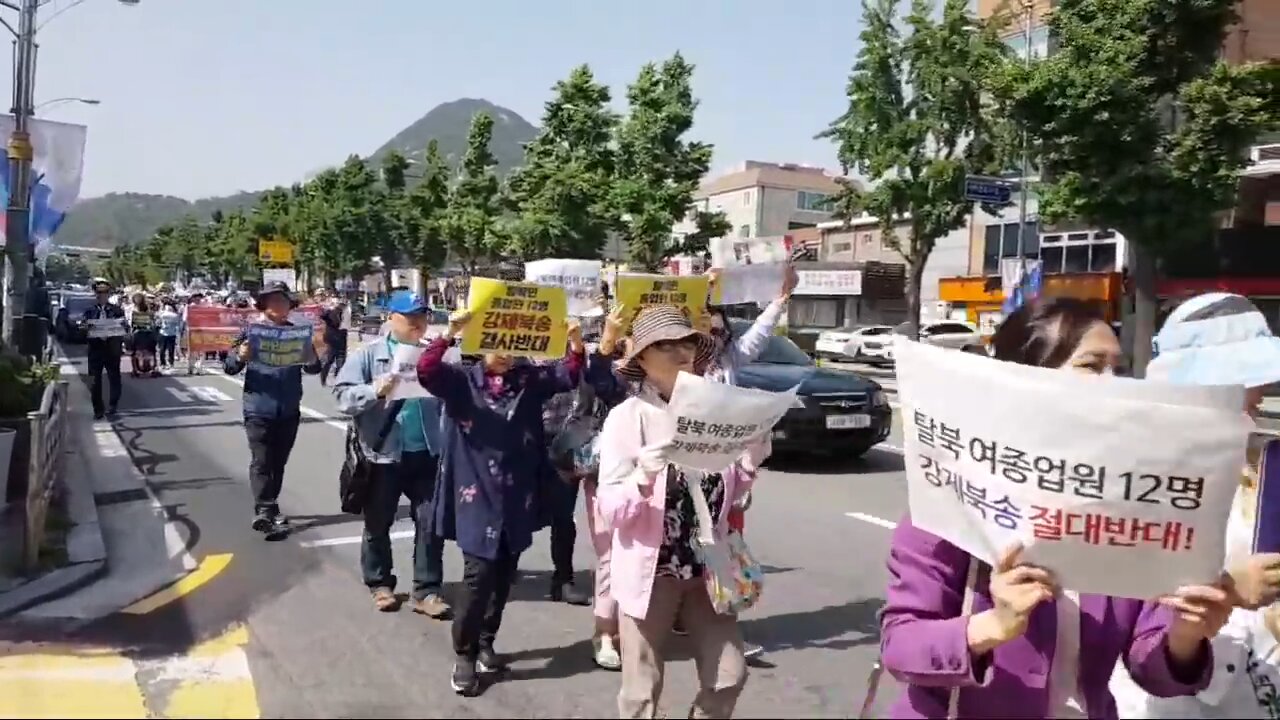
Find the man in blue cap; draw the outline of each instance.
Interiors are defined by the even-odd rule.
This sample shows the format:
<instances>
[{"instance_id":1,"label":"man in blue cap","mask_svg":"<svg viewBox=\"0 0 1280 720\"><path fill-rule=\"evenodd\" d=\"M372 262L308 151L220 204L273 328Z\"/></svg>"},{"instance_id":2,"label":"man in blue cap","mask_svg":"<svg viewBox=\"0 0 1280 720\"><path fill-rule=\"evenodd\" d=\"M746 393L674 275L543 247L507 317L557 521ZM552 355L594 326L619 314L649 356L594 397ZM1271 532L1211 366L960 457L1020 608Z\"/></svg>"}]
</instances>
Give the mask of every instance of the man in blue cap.
<instances>
[{"instance_id":1,"label":"man in blue cap","mask_svg":"<svg viewBox=\"0 0 1280 720\"><path fill-rule=\"evenodd\" d=\"M416 364L431 317L430 310L421 297L407 290L395 291L388 301L387 333L361 346L340 369L334 390L340 410L351 417L351 424L360 454L369 464L368 472L358 474L368 483L358 494L364 519L361 559L362 575L377 610L388 613L399 608L389 534L402 495L408 498L414 523L413 584L410 605L414 612L442 620L451 617L451 607L441 596L443 581L443 539L430 528L430 505L437 475L441 420L439 400L423 392L416 379Z\"/></svg>"}]
</instances>

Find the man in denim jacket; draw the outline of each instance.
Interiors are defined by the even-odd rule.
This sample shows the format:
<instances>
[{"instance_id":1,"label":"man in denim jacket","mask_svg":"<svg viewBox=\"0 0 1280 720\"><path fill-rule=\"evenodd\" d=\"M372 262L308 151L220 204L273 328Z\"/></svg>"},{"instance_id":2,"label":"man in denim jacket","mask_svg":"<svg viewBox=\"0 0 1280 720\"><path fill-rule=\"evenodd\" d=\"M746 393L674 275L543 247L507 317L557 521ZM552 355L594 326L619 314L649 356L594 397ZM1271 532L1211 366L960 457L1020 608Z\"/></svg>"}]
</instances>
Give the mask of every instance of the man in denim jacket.
<instances>
[{"instance_id":1,"label":"man in denim jacket","mask_svg":"<svg viewBox=\"0 0 1280 720\"><path fill-rule=\"evenodd\" d=\"M365 508L361 561L363 580L372 593L376 609L386 612L397 610L399 603L394 593L397 579L392 572L392 553L389 531L396 517L400 496L407 496L415 526L413 588L410 605L414 611L437 619L448 619L452 610L441 596L443 580L443 540L424 523L418 507L429 507L436 483L440 445L440 405L437 397L409 397L398 401L391 398L400 382L417 387L416 379L401 380L392 361L398 347L419 347L430 320L429 309L417 294L399 290L389 300L388 332L360 347L340 369L334 391L340 411L352 417L364 454L375 464ZM385 429L386 435L378 452L373 451ZM397 413L394 422L389 423L391 411Z\"/></svg>"}]
</instances>

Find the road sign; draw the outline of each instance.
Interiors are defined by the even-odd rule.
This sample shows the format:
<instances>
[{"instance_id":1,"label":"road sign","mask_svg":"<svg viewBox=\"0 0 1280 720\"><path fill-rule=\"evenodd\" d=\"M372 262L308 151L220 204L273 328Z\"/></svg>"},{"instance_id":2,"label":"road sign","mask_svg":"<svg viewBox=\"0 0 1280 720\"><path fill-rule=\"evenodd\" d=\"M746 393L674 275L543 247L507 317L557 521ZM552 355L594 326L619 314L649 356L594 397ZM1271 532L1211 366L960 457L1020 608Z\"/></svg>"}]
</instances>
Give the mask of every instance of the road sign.
<instances>
[{"instance_id":1,"label":"road sign","mask_svg":"<svg viewBox=\"0 0 1280 720\"><path fill-rule=\"evenodd\" d=\"M260 240L259 245L259 260L264 263L268 263L289 265L293 263L294 257L294 249L292 244L287 241L278 239L274 240Z\"/></svg>"},{"instance_id":2,"label":"road sign","mask_svg":"<svg viewBox=\"0 0 1280 720\"><path fill-rule=\"evenodd\" d=\"M1009 181L999 178L975 175L969 175L965 177L964 188L964 197L968 200L975 202L983 202L998 205L1004 205L1010 202L1015 185Z\"/></svg>"}]
</instances>

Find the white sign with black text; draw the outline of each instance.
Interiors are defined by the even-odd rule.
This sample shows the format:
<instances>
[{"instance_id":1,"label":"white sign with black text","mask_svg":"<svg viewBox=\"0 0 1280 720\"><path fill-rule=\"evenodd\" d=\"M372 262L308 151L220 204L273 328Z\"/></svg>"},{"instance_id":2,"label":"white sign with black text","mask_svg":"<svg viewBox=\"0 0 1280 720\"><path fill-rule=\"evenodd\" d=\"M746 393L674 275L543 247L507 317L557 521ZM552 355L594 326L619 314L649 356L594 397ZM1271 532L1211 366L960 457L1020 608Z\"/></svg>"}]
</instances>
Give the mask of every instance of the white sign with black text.
<instances>
[{"instance_id":1,"label":"white sign with black text","mask_svg":"<svg viewBox=\"0 0 1280 720\"><path fill-rule=\"evenodd\" d=\"M568 301L568 315L572 317L591 317L603 314L600 304L602 262L595 260L569 259L545 259L525 263L525 280L528 282L565 288Z\"/></svg>"},{"instance_id":2,"label":"white sign with black text","mask_svg":"<svg viewBox=\"0 0 1280 720\"><path fill-rule=\"evenodd\" d=\"M1147 600L1185 585L1212 582L1222 568L1228 511L1240 479L1251 424L1244 414L1241 388L1190 387L1018 365L894 338L911 522L989 563L1014 539L1025 543L1024 560L1053 570L1064 589Z\"/></svg>"},{"instance_id":3,"label":"white sign with black text","mask_svg":"<svg viewBox=\"0 0 1280 720\"><path fill-rule=\"evenodd\" d=\"M391 372L398 377L396 384L389 396L390 400L399 400L430 397L430 395L420 383L417 376L417 365L425 347L421 345L396 344L392 354L391 367Z\"/></svg>"},{"instance_id":4,"label":"white sign with black text","mask_svg":"<svg viewBox=\"0 0 1280 720\"><path fill-rule=\"evenodd\" d=\"M776 393L737 387L682 372L678 377L667 411L674 429L673 443L669 456L672 463L709 472L721 471L740 458L748 445L762 439L795 402L797 387L786 392Z\"/></svg>"},{"instance_id":5,"label":"white sign with black text","mask_svg":"<svg viewBox=\"0 0 1280 720\"><path fill-rule=\"evenodd\" d=\"M853 296L862 295L862 272L857 270L802 270L798 272L797 285L792 294L799 295L832 295Z\"/></svg>"}]
</instances>

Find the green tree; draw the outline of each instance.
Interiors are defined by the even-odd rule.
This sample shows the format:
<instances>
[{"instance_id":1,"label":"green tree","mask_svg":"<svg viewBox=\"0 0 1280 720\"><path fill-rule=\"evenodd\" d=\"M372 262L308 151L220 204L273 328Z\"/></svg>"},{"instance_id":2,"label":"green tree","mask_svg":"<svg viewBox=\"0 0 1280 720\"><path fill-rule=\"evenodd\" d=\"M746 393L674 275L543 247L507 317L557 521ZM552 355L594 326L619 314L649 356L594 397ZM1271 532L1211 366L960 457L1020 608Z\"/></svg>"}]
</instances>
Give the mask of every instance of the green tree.
<instances>
[{"instance_id":1,"label":"green tree","mask_svg":"<svg viewBox=\"0 0 1280 720\"><path fill-rule=\"evenodd\" d=\"M448 246L454 257L473 275L483 263L490 262L502 253L502 237L500 225L499 183L494 172L496 161L490 150L493 128L493 118L485 113L477 113L473 118L468 137L467 150L462 160L460 177L450 196L443 231Z\"/></svg>"},{"instance_id":2,"label":"green tree","mask_svg":"<svg viewBox=\"0 0 1280 720\"><path fill-rule=\"evenodd\" d=\"M448 248L442 232L442 227L449 202L449 184L450 170L440 153L438 142L433 139L428 144L422 167L423 173L408 195L404 218L406 228L404 250L410 260L419 270L424 282L432 272L446 261Z\"/></svg>"},{"instance_id":3,"label":"green tree","mask_svg":"<svg viewBox=\"0 0 1280 720\"><path fill-rule=\"evenodd\" d=\"M693 96L691 85L693 66L678 53L659 66L651 63L644 66L626 93L630 110L615 132L616 161L612 194L613 213L628 247L631 263L643 269L657 270L663 262L681 249L671 238L674 225L694 211L698 230L694 235L703 238L723 235L725 226L722 217L694 209L693 195L709 167L713 148L710 144L682 139L692 126L697 103Z\"/></svg>"},{"instance_id":4,"label":"green tree","mask_svg":"<svg viewBox=\"0 0 1280 720\"><path fill-rule=\"evenodd\" d=\"M379 221L381 232L376 250L381 263L384 287L392 288L392 271L401 261L412 241L412 237L417 231L417 224L406 191L408 161L400 152L393 150L382 158L381 171L385 192L379 201L381 217Z\"/></svg>"},{"instance_id":5,"label":"green tree","mask_svg":"<svg viewBox=\"0 0 1280 720\"><path fill-rule=\"evenodd\" d=\"M877 217L887 244L902 255L907 267L910 336L918 337L921 287L925 264L938 239L965 223L973 205L962 196L965 173L992 173L1002 168L1004 134L996 119L999 115L984 94L984 79L1006 53L993 28L979 23L967 12L968 0L945 0L939 19L930 0L914 0L905 21L906 35L899 31L898 15L900 0L864 0L862 45L847 85L848 109L821 136L833 139L846 174L852 169L872 180L868 190L846 181L832 205L848 219L861 210Z\"/></svg>"},{"instance_id":6,"label":"green tree","mask_svg":"<svg viewBox=\"0 0 1280 720\"><path fill-rule=\"evenodd\" d=\"M510 253L523 260L553 257L594 259L599 257L608 234L615 223L611 210L614 157L611 140L618 121L617 115L609 109L610 89L596 81L589 67L582 65L574 69L567 79L557 82L553 89L554 97L546 103L539 135L525 147L525 162L508 180L508 198L517 216L510 230Z\"/></svg>"},{"instance_id":7,"label":"green tree","mask_svg":"<svg viewBox=\"0 0 1280 720\"><path fill-rule=\"evenodd\" d=\"M1055 52L1027 69L1012 63L996 90L1009 99L1015 119L1026 126L1046 181L1040 185L1040 215L1046 219L1076 219L1119 231L1132 245L1130 272L1136 294L1132 358L1135 373L1143 373L1150 356L1156 316L1155 290L1159 256L1173 246L1212 238L1218 212L1233 205L1239 171L1247 162L1247 147L1262 133L1280 123L1280 84L1277 65L1228 65L1218 57L1238 0L1059 0L1049 24Z\"/></svg>"}]
</instances>

